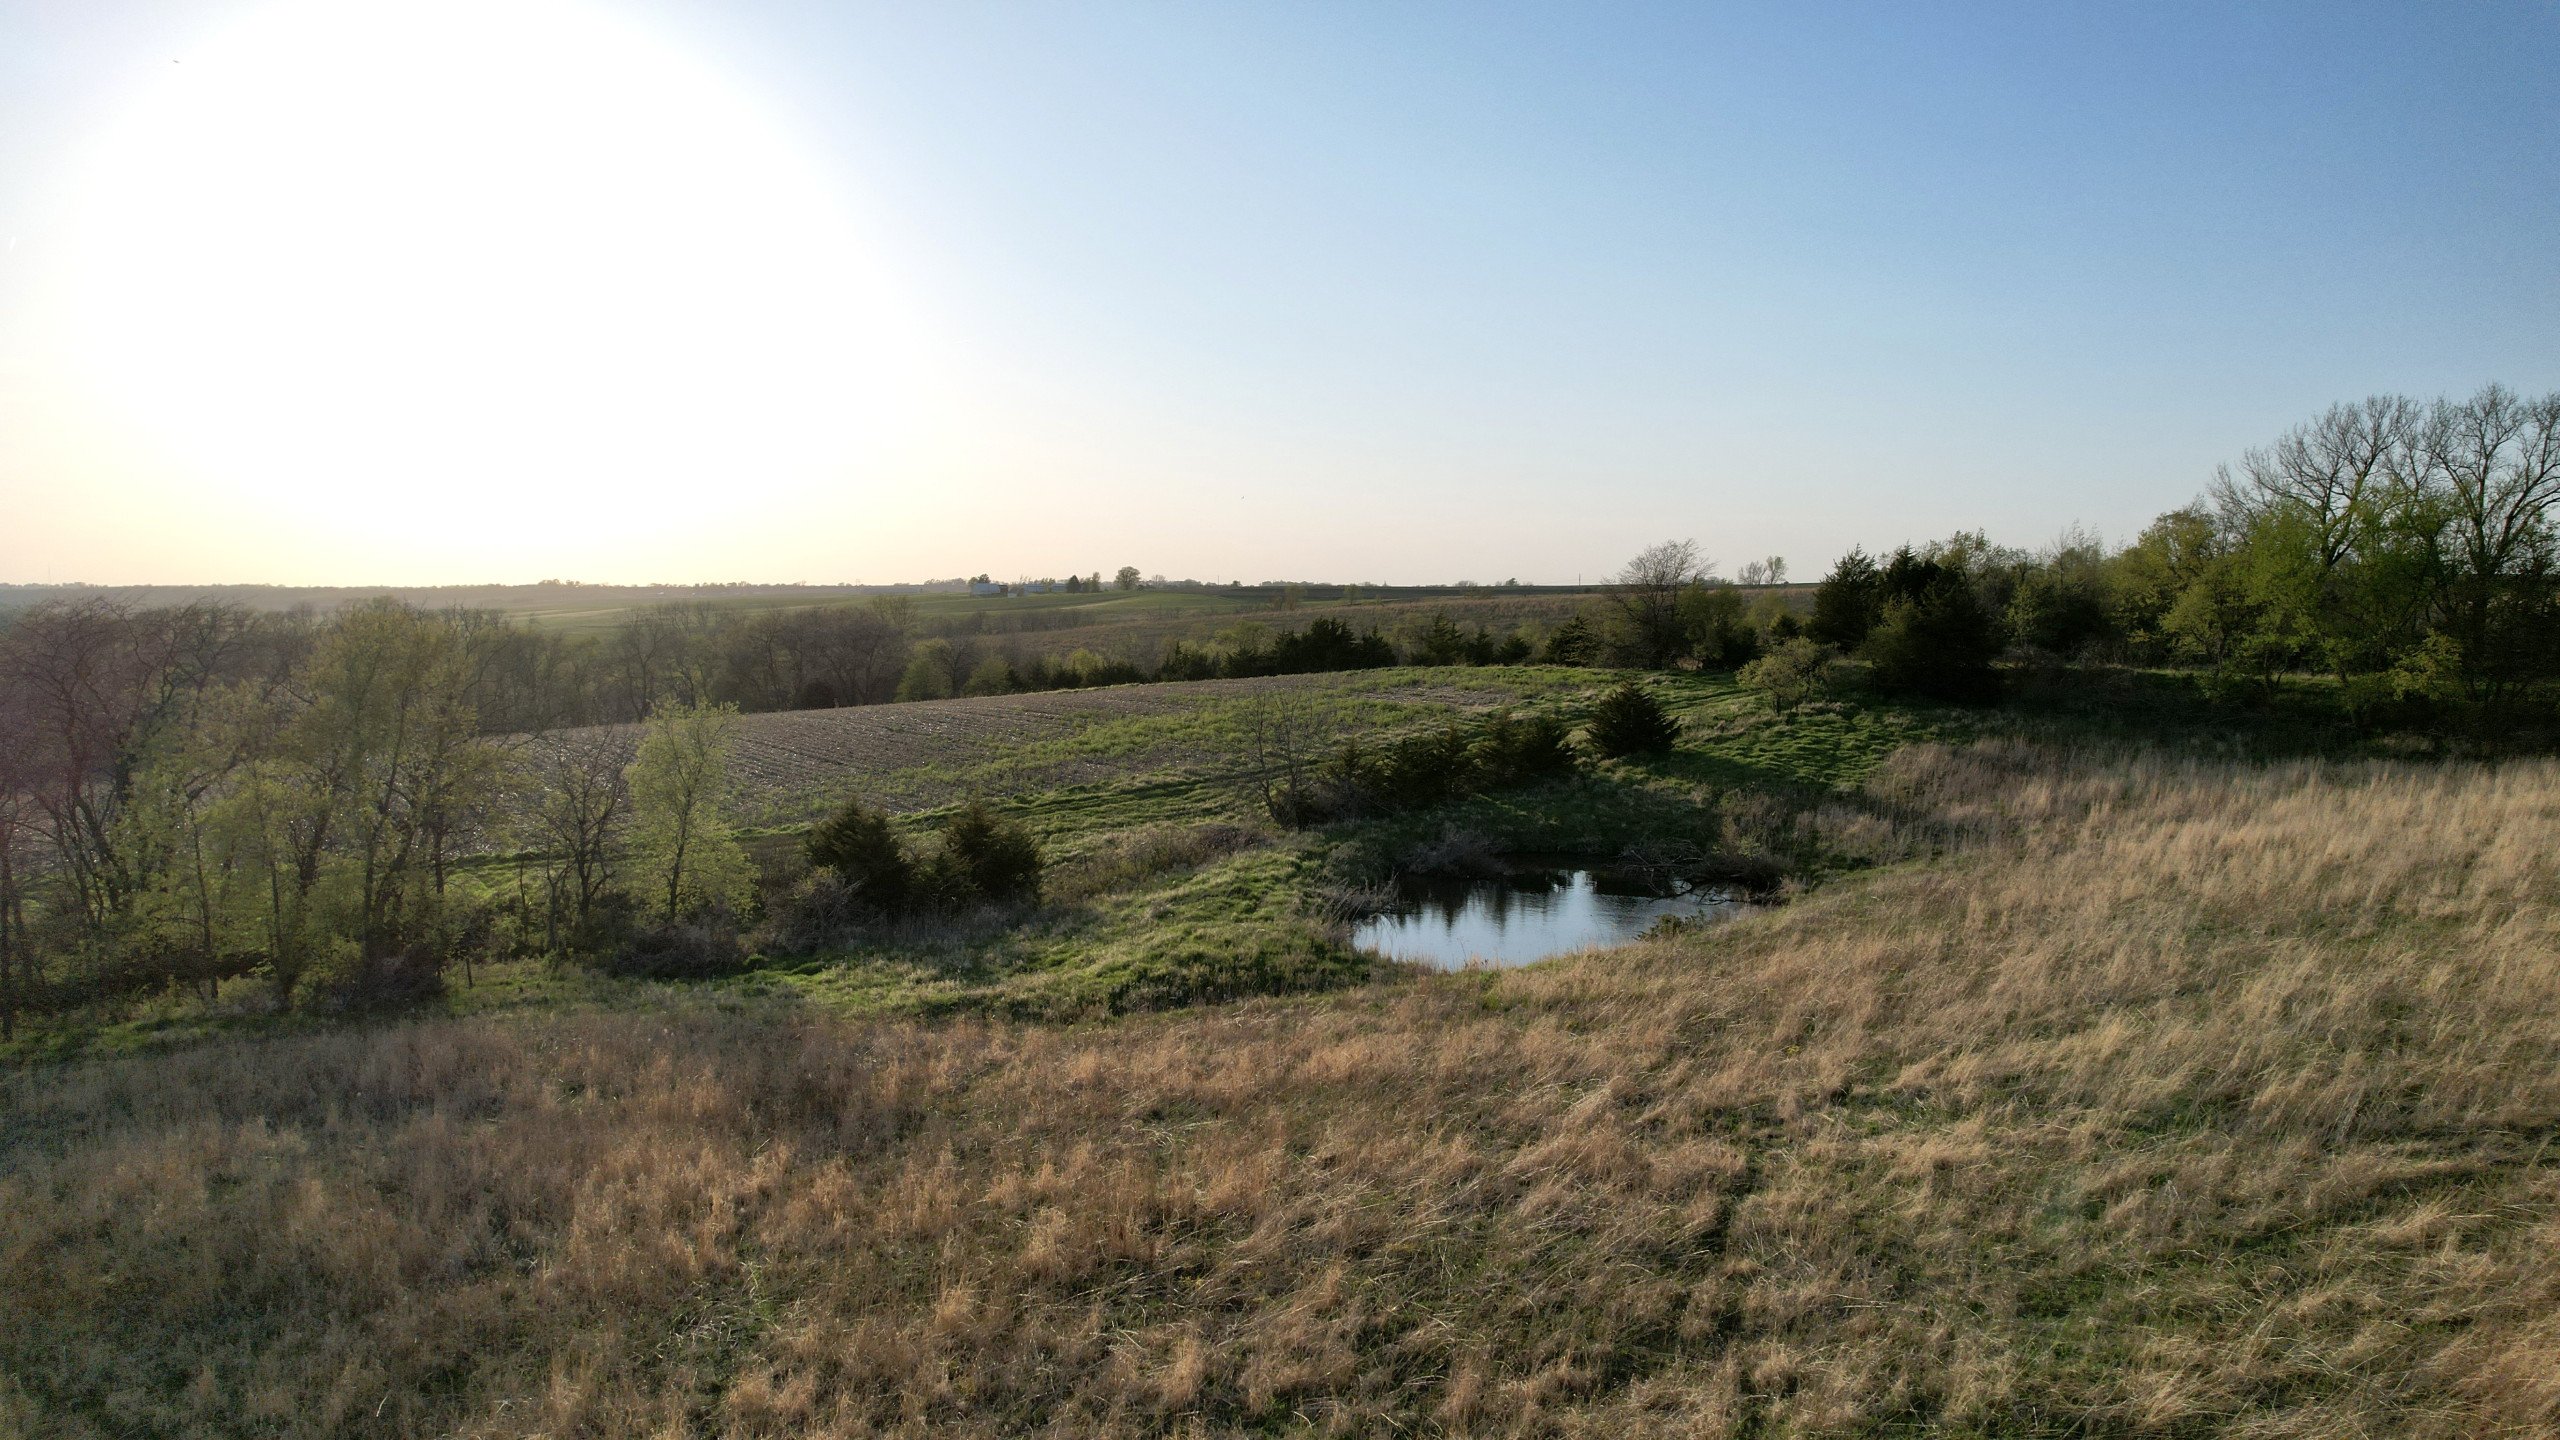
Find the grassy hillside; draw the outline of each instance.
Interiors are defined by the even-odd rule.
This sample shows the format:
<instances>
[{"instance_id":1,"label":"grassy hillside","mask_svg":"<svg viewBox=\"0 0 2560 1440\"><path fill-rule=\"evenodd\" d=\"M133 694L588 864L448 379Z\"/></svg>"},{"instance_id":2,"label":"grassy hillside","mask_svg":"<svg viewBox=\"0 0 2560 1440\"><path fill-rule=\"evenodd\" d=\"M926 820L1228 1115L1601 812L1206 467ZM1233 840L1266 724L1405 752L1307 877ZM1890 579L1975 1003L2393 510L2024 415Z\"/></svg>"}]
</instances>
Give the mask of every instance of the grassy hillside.
<instances>
[{"instance_id":1,"label":"grassy hillside","mask_svg":"<svg viewBox=\"0 0 2560 1440\"><path fill-rule=\"evenodd\" d=\"M308 1435L1345 1434L2543 1435L2560 1426L2560 1291L2547 1261L2560 1237L2560 913L2560 765L2210 764L2010 742L1905 749L1805 822L1928 861L1837 880L1767 916L1581 960L1072 1025L843 1019L789 993L699 992L646 1007L433 1020L17 1071L0 1094L0 1432Z\"/></svg>"},{"instance_id":2,"label":"grassy hillside","mask_svg":"<svg viewBox=\"0 0 2560 1440\"><path fill-rule=\"evenodd\" d=\"M1780 718L1724 676L1655 677L1653 687L1691 727L1680 752L1640 765L1613 763L1525 790L1477 796L1439 810L1297 833L1272 827L1247 782L1248 732L1275 711L1294 715L1326 744L1466 721L1497 708L1577 715L1614 676L1556 668L1375 670L742 717L740 817L764 828L754 845L774 868L797 864L799 827L851 795L895 811L910 829L927 833L970 796L991 796L1038 835L1052 865L1045 903L1031 910L884 927L768 953L748 975L677 989L524 959L476 967L435 1005L455 1015L571 1006L652 1008L708 993L739 1004L777 997L839 1015L988 1013L1073 1019L1190 1002L1334 987L1370 977L1376 964L1349 946L1343 914L1409 854L1423 848L1705 856L1772 878L1850 868L1906 854L1877 803L1849 789L1899 743L1957 732L1956 716L1890 708L1818 707ZM186 994L24 1031L14 1053L52 1058L336 1023L321 1014L274 1015L263 978L231 980L211 1007ZM463 866L454 879L504 909L540 892L539 864L497 854ZM605 727L579 736L636 745L637 727Z\"/></svg>"}]
</instances>

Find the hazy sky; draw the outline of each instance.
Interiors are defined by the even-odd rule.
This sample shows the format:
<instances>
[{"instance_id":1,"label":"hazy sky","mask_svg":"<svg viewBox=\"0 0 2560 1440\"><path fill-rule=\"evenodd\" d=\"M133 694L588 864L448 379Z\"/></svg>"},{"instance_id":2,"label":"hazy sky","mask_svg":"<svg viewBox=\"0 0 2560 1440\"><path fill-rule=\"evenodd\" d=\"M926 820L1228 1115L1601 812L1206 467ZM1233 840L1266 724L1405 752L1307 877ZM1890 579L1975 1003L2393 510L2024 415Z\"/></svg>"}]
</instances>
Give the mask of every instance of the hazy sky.
<instances>
[{"instance_id":1,"label":"hazy sky","mask_svg":"<svg viewBox=\"0 0 2560 1440\"><path fill-rule=\"evenodd\" d=\"M1726 566L1772 552L1815 574L1840 550L1972 527L2032 545L2077 522L2119 539L2200 489L2215 465L2340 398L2560 385L2560 16L2554 4L2050 5L851 4L836 0L0 1L0 579L116 582L857 579L1142 569L1207 578L1572 581L1665 536L1693 536Z\"/></svg>"}]
</instances>

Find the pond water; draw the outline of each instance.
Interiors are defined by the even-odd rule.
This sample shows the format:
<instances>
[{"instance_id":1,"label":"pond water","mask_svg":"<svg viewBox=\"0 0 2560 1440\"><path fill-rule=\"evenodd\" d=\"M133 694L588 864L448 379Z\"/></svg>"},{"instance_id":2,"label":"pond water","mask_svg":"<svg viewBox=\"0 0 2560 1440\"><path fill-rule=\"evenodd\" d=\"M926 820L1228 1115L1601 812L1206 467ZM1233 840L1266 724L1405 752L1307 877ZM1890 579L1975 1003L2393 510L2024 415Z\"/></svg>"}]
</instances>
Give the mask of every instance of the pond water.
<instances>
[{"instance_id":1,"label":"pond water","mask_svg":"<svg viewBox=\"0 0 2560 1440\"><path fill-rule=\"evenodd\" d=\"M1409 878L1398 885L1400 904L1355 926L1354 944L1389 958L1454 970L1472 965L1515 966L1581 950L1629 942L1666 917L1718 917L1740 912L1746 903L1730 892L1653 879L1644 875L1583 868L1527 869L1496 879Z\"/></svg>"}]
</instances>

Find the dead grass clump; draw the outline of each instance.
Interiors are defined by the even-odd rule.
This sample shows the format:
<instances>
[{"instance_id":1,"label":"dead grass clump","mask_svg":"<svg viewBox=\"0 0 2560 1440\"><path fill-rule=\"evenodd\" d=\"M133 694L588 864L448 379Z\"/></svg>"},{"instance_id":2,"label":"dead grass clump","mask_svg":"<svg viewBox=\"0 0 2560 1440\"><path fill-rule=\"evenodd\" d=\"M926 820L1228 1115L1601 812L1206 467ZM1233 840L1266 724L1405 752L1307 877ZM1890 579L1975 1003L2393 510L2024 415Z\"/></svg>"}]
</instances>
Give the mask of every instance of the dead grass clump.
<instances>
[{"instance_id":1,"label":"dead grass clump","mask_svg":"<svg viewBox=\"0 0 2560 1440\"><path fill-rule=\"evenodd\" d=\"M0 1082L0 1413L33 1433L508 1435L1232 1434L1693 1435L1906 1433L2460 1437L2551 1434L2560 1416L2549 1351L2560 1331L2560 1065L2559 766L2216 766L1990 747L1902 756L1874 799L1962 851L1944 864L1872 874L1764 915L1582 961L1077 1026L832 1024L769 1009L416 1023L21 1072Z\"/></svg>"},{"instance_id":2,"label":"dead grass clump","mask_svg":"<svg viewBox=\"0 0 2560 1440\"><path fill-rule=\"evenodd\" d=\"M1044 887L1057 903L1075 903L1130 888L1160 876L1199 868L1216 860L1270 843L1269 832L1233 822L1209 822L1194 824L1156 824L1104 837L1094 848L1051 868Z\"/></svg>"}]
</instances>

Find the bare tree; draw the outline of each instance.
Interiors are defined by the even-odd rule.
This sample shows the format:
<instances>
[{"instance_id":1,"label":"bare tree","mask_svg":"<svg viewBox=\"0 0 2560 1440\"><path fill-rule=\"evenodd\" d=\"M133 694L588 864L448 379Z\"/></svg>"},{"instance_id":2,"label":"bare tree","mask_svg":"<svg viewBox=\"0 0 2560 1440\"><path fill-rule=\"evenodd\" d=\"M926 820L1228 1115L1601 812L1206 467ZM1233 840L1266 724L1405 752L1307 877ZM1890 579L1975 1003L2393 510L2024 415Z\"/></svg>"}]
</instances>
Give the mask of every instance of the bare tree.
<instances>
[{"instance_id":1,"label":"bare tree","mask_svg":"<svg viewBox=\"0 0 2560 1440\"><path fill-rule=\"evenodd\" d=\"M212 605L143 611L102 599L41 605L0 632L0 685L14 694L19 717L14 738L22 787L53 849L72 907L92 930L105 926L147 880L119 843L119 819L129 797L133 772L153 731L176 716L222 673L224 662L247 628L241 613Z\"/></svg>"},{"instance_id":2,"label":"bare tree","mask_svg":"<svg viewBox=\"0 0 2560 1440\"><path fill-rule=\"evenodd\" d=\"M1702 556L1693 540L1674 540L1649 547L1629 562L1613 578L1609 598L1622 625L1621 644L1628 660L1648 668L1663 668L1680 652L1683 629L1678 611L1681 591L1710 575L1713 565Z\"/></svg>"},{"instance_id":3,"label":"bare tree","mask_svg":"<svg viewBox=\"0 0 2560 1440\"><path fill-rule=\"evenodd\" d=\"M2531 610L2557 561L2552 513L2560 501L2560 393L2529 401L2494 382L2466 401L2440 400L2429 410L2408 483L2441 506L2453 576L2448 620L2471 670L2494 691L2509 669L2513 625L2501 625L2501 614Z\"/></svg>"},{"instance_id":4,"label":"bare tree","mask_svg":"<svg viewBox=\"0 0 2560 1440\"><path fill-rule=\"evenodd\" d=\"M27 852L38 842L31 791L37 779L30 770L29 717L15 690L0 684L0 1040L14 1039L17 1014L30 1003L37 974L35 955L26 931L24 898Z\"/></svg>"},{"instance_id":5,"label":"bare tree","mask_svg":"<svg viewBox=\"0 0 2560 1440\"><path fill-rule=\"evenodd\" d=\"M2237 478L2226 467L2218 472L2211 493L2226 514L2245 520L2285 507L2309 523L2321 575L2327 577L2348 561L2376 524L2386 489L2418 443L2426 419L2418 404L2404 397L2376 395L2359 404L2339 405L2282 437L2271 446L2246 452Z\"/></svg>"},{"instance_id":6,"label":"bare tree","mask_svg":"<svg viewBox=\"0 0 2560 1440\"><path fill-rule=\"evenodd\" d=\"M1303 698L1287 691L1257 701L1246 710L1243 783L1268 815L1281 824L1295 826L1310 818L1319 763L1328 736L1325 722Z\"/></svg>"},{"instance_id":7,"label":"bare tree","mask_svg":"<svg viewBox=\"0 0 2560 1440\"><path fill-rule=\"evenodd\" d=\"M530 837L547 855L557 877L551 948L559 949L558 910L565 909L571 934L583 934L612 879L611 848L630 801L625 769L629 749L609 734L585 732L542 737L531 744L523 765L537 791L530 819Z\"/></svg>"}]
</instances>

